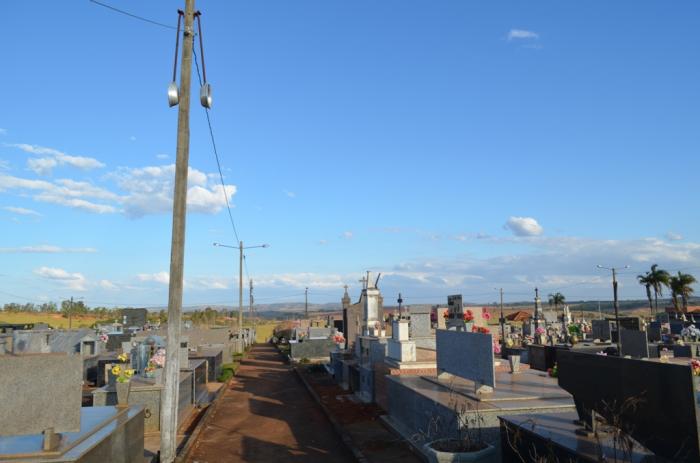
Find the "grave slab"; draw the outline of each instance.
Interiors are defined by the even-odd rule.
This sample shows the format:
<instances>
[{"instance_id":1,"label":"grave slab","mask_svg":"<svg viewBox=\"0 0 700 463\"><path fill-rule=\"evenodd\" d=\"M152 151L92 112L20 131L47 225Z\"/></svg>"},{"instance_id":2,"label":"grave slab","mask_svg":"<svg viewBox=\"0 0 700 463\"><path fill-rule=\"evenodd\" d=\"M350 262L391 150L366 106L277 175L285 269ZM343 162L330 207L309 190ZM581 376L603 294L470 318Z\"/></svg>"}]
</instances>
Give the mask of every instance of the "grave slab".
<instances>
[{"instance_id":1,"label":"grave slab","mask_svg":"<svg viewBox=\"0 0 700 463\"><path fill-rule=\"evenodd\" d=\"M26 354L24 355L6 355L0 356L0 424L0 436L38 434L49 428L54 428L54 432L76 432L80 430L83 369L82 358L78 355L54 354Z\"/></svg>"}]
</instances>

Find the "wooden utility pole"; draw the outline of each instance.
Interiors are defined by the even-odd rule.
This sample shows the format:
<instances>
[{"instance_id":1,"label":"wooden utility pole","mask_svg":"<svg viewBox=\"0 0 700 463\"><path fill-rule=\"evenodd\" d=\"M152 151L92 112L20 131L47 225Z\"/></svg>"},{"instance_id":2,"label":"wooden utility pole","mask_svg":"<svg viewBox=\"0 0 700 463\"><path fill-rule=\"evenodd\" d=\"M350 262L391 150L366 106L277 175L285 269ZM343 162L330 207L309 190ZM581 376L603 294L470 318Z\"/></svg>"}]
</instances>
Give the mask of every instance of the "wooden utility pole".
<instances>
[{"instance_id":1,"label":"wooden utility pole","mask_svg":"<svg viewBox=\"0 0 700 463\"><path fill-rule=\"evenodd\" d=\"M161 449L160 462L165 463L172 463L176 457L179 375L179 351L180 347L184 260L188 166L189 152L189 119L191 74L194 33L193 29L194 11L194 0L186 0L184 16L185 23L183 41L179 95L175 182L174 193L168 310L167 340L164 391L161 409Z\"/></svg>"}]
</instances>

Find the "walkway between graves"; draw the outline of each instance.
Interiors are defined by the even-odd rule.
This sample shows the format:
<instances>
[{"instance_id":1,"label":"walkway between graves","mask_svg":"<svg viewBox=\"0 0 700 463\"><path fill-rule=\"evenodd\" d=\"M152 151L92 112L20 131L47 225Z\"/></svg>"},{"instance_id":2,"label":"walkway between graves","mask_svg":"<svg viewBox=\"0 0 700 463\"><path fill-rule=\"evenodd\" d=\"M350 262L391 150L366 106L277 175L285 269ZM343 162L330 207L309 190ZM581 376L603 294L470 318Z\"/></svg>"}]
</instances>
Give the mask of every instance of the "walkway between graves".
<instances>
[{"instance_id":1,"label":"walkway between graves","mask_svg":"<svg viewBox=\"0 0 700 463\"><path fill-rule=\"evenodd\" d=\"M202 463L227 462L296 462L310 463L331 461L340 463L355 461L316 402L312 398L290 366L286 364L281 354L272 345L256 344L242 362L239 371L217 404L193 448L188 461Z\"/></svg>"}]
</instances>

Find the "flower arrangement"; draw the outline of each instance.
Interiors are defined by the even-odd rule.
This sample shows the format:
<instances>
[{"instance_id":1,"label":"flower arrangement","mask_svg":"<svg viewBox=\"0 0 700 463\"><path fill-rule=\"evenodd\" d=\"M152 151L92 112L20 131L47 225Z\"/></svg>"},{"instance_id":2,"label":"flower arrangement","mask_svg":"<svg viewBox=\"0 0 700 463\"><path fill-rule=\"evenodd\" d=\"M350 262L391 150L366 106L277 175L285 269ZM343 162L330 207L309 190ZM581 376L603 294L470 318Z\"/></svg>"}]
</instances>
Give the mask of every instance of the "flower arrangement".
<instances>
[{"instance_id":1,"label":"flower arrangement","mask_svg":"<svg viewBox=\"0 0 700 463\"><path fill-rule=\"evenodd\" d=\"M134 374L134 370L126 367L126 363L129 359L129 355L127 353L123 353L118 356L118 359L121 364L115 365L112 367L111 371L113 375L117 376L117 382L122 383L130 382L129 381Z\"/></svg>"},{"instance_id":2,"label":"flower arrangement","mask_svg":"<svg viewBox=\"0 0 700 463\"><path fill-rule=\"evenodd\" d=\"M545 329L542 327L537 327L535 331L535 332L537 335L541 335L545 334Z\"/></svg>"},{"instance_id":3,"label":"flower arrangement","mask_svg":"<svg viewBox=\"0 0 700 463\"><path fill-rule=\"evenodd\" d=\"M493 350L494 354L500 354L501 352L501 347L499 343L494 339L493 342Z\"/></svg>"},{"instance_id":4,"label":"flower arrangement","mask_svg":"<svg viewBox=\"0 0 700 463\"><path fill-rule=\"evenodd\" d=\"M484 307L482 310L482 315L483 319L487 321L491 319L491 315Z\"/></svg>"},{"instance_id":5,"label":"flower arrangement","mask_svg":"<svg viewBox=\"0 0 700 463\"><path fill-rule=\"evenodd\" d=\"M472 328L472 332L475 333L489 334L490 332L490 330L489 329L485 327L473 326Z\"/></svg>"},{"instance_id":6,"label":"flower arrangement","mask_svg":"<svg viewBox=\"0 0 700 463\"><path fill-rule=\"evenodd\" d=\"M700 360L695 359L691 359L690 364L692 370L692 374L695 376L700 376Z\"/></svg>"},{"instance_id":7,"label":"flower arrangement","mask_svg":"<svg viewBox=\"0 0 700 463\"><path fill-rule=\"evenodd\" d=\"M100 341L107 344L109 337L106 333L101 333L99 336Z\"/></svg>"},{"instance_id":8,"label":"flower arrangement","mask_svg":"<svg viewBox=\"0 0 700 463\"><path fill-rule=\"evenodd\" d=\"M340 344L345 343L345 339L343 335L337 334L333 336L333 339L336 344Z\"/></svg>"},{"instance_id":9,"label":"flower arrangement","mask_svg":"<svg viewBox=\"0 0 700 463\"><path fill-rule=\"evenodd\" d=\"M448 310L445 310L443 313L443 318L447 319L448 317L449 319L449 314Z\"/></svg>"},{"instance_id":10,"label":"flower arrangement","mask_svg":"<svg viewBox=\"0 0 700 463\"><path fill-rule=\"evenodd\" d=\"M558 377L558 365L555 363L553 367L548 369L547 372L549 377L556 378Z\"/></svg>"},{"instance_id":11,"label":"flower arrangement","mask_svg":"<svg viewBox=\"0 0 700 463\"><path fill-rule=\"evenodd\" d=\"M474 320L474 316L472 311L468 309L463 315L463 318L464 322L471 322Z\"/></svg>"},{"instance_id":12,"label":"flower arrangement","mask_svg":"<svg viewBox=\"0 0 700 463\"><path fill-rule=\"evenodd\" d=\"M514 344L513 340L511 338L507 338L505 342L506 346L507 347L512 348Z\"/></svg>"}]
</instances>

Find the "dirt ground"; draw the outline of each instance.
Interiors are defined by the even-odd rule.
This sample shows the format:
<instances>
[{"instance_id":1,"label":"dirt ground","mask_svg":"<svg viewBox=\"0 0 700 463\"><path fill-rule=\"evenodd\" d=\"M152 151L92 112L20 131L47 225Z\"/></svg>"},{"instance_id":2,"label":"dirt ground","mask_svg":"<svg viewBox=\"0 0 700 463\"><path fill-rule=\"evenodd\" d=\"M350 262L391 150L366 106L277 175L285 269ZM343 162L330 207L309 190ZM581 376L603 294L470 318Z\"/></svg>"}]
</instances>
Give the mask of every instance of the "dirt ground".
<instances>
[{"instance_id":1,"label":"dirt ground","mask_svg":"<svg viewBox=\"0 0 700 463\"><path fill-rule=\"evenodd\" d=\"M272 345L257 344L242 362L240 369L214 410L193 448L188 461L202 463L245 462L294 462L303 463L330 462L349 462L356 461L335 432L332 426L292 369Z\"/></svg>"}]
</instances>

